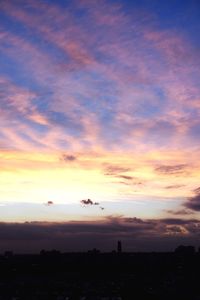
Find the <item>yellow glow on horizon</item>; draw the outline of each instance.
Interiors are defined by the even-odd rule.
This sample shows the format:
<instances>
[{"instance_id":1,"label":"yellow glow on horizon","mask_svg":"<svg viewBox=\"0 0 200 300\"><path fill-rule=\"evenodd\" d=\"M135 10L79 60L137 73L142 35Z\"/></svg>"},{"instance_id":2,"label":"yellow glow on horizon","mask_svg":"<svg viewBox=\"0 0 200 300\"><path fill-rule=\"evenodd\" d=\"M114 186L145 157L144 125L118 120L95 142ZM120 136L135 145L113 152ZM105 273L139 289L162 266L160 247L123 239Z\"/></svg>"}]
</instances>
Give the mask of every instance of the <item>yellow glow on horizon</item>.
<instances>
[{"instance_id":1,"label":"yellow glow on horizon","mask_svg":"<svg viewBox=\"0 0 200 300\"><path fill-rule=\"evenodd\" d=\"M63 161L61 153L36 153L4 151L0 153L0 159L2 166L0 181L1 185L1 201L12 202L42 203L46 201L56 201L59 203L76 203L82 199L87 198L93 198L97 200L112 201L117 201L120 197L128 199L132 198L135 199L138 195L146 198L148 203L148 197L162 197L166 198L183 197L189 197L192 193L192 189L197 187L200 176L200 167L196 163L195 168L191 162L191 157L187 157L184 153L179 153L179 161L175 164L186 164L190 165L190 169L180 174L159 174L156 170L157 165L174 165L174 159L178 156L178 152L173 154L163 152L135 153L82 153L76 154L77 158L72 161ZM113 174L106 174L106 168L113 168ZM180 188L173 188L173 186L183 186ZM194 162L197 154L193 154ZM129 180L122 176L129 176ZM169 158L166 164L166 157Z\"/></svg>"}]
</instances>

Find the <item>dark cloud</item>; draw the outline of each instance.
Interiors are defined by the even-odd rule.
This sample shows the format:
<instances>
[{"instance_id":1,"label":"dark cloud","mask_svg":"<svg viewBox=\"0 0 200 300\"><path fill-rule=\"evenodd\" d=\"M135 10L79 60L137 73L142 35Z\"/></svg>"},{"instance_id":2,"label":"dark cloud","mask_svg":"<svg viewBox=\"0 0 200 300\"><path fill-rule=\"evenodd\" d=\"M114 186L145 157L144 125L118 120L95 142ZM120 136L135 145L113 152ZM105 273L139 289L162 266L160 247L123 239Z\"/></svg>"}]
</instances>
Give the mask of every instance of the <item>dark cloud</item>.
<instances>
[{"instance_id":1,"label":"dark cloud","mask_svg":"<svg viewBox=\"0 0 200 300\"><path fill-rule=\"evenodd\" d=\"M189 219L172 218L163 218L165 219L160 219L159 222L167 225L185 225L196 222L200 222L200 221L199 221L195 219L191 219L187 220Z\"/></svg>"},{"instance_id":2,"label":"dark cloud","mask_svg":"<svg viewBox=\"0 0 200 300\"><path fill-rule=\"evenodd\" d=\"M200 194L195 195L194 197L188 198L187 202L184 203L184 206L189 209L196 211L200 211Z\"/></svg>"},{"instance_id":3,"label":"dark cloud","mask_svg":"<svg viewBox=\"0 0 200 300\"><path fill-rule=\"evenodd\" d=\"M86 206L87 206L90 205L88 206L95 205L99 205L99 203L98 202L94 202L90 199L86 199L79 201L82 202L80 203Z\"/></svg>"},{"instance_id":4,"label":"dark cloud","mask_svg":"<svg viewBox=\"0 0 200 300\"><path fill-rule=\"evenodd\" d=\"M178 165L162 165L155 168L155 171L161 174L172 175L174 175L185 174L186 172L187 165L185 164L180 164Z\"/></svg>"},{"instance_id":5,"label":"dark cloud","mask_svg":"<svg viewBox=\"0 0 200 300\"><path fill-rule=\"evenodd\" d=\"M185 207L194 211L200 211L200 187L196 188L193 191L195 195L192 197L188 198L186 202L184 204Z\"/></svg>"},{"instance_id":6,"label":"dark cloud","mask_svg":"<svg viewBox=\"0 0 200 300\"><path fill-rule=\"evenodd\" d=\"M181 209L179 210L174 211L176 210L164 210L168 213L174 215L190 215L194 213L195 212L190 211L192 210Z\"/></svg>"},{"instance_id":7,"label":"dark cloud","mask_svg":"<svg viewBox=\"0 0 200 300\"><path fill-rule=\"evenodd\" d=\"M179 184L181 185L178 184L176 185L171 185L164 187L167 189L175 189L180 188L186 186L184 185L183 185Z\"/></svg>"},{"instance_id":8,"label":"dark cloud","mask_svg":"<svg viewBox=\"0 0 200 300\"><path fill-rule=\"evenodd\" d=\"M77 159L76 156L73 155L63 154L61 158L61 160L66 161L66 162L69 161L75 161Z\"/></svg>"},{"instance_id":9,"label":"dark cloud","mask_svg":"<svg viewBox=\"0 0 200 300\"><path fill-rule=\"evenodd\" d=\"M105 175L113 176L114 175L122 176L121 173L125 173L126 172L131 171L131 168L123 167L115 165L106 165L105 170L104 168Z\"/></svg>"},{"instance_id":10,"label":"dark cloud","mask_svg":"<svg viewBox=\"0 0 200 300\"><path fill-rule=\"evenodd\" d=\"M143 220L139 218L135 217L131 218L127 218L123 219L126 220L124 221L128 223L141 224L148 224L148 225L152 224L152 221L148 220Z\"/></svg>"},{"instance_id":11,"label":"dark cloud","mask_svg":"<svg viewBox=\"0 0 200 300\"><path fill-rule=\"evenodd\" d=\"M190 233L191 234L197 235L196 236L197 240L198 239L200 234L200 223L198 222L191 222L191 223L187 225L187 229Z\"/></svg>"},{"instance_id":12,"label":"dark cloud","mask_svg":"<svg viewBox=\"0 0 200 300\"><path fill-rule=\"evenodd\" d=\"M123 175L119 175L118 178L121 178L127 180L133 180L133 177L131 176Z\"/></svg>"},{"instance_id":13,"label":"dark cloud","mask_svg":"<svg viewBox=\"0 0 200 300\"><path fill-rule=\"evenodd\" d=\"M140 180L139 178L128 175L124 175L123 173L129 172L133 169L127 167L123 167L114 165L106 165L105 169L104 170L104 175L111 176L117 178L123 179L124 181L117 182L126 185L141 185L143 184ZM115 181L114 183L116 183Z\"/></svg>"},{"instance_id":14,"label":"dark cloud","mask_svg":"<svg viewBox=\"0 0 200 300\"><path fill-rule=\"evenodd\" d=\"M48 250L54 248L64 251L85 251L94 247L99 248L104 251L115 249L117 240L123 240L123 249L146 251L172 250L183 242L197 245L200 234L200 221L195 219L188 220L179 218L152 219L130 218L126 218L122 216L109 216L100 221L73 221L62 223L34 222L16 223L0 223L0 252L9 249L20 252L32 252L39 251L43 248Z\"/></svg>"}]
</instances>

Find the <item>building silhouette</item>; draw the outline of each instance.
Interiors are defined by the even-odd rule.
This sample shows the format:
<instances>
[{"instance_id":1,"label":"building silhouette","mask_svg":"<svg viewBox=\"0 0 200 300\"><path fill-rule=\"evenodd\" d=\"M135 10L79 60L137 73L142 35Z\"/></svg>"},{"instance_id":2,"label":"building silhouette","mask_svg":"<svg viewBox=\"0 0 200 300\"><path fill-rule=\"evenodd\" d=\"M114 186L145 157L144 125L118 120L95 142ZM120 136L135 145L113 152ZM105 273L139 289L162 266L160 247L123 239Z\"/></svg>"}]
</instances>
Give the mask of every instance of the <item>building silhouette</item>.
<instances>
[{"instance_id":1,"label":"building silhouette","mask_svg":"<svg viewBox=\"0 0 200 300\"><path fill-rule=\"evenodd\" d=\"M117 252L120 253L122 252L122 245L121 241L118 241L117 244Z\"/></svg>"}]
</instances>

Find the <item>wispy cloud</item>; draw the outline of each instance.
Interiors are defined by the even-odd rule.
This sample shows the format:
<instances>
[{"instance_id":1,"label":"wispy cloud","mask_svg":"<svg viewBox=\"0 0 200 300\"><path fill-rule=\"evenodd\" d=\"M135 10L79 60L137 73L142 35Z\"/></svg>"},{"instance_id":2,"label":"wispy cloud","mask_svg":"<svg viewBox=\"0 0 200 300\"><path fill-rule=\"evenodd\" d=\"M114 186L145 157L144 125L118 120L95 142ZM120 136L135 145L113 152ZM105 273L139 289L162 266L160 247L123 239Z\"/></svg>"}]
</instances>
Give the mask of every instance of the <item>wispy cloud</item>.
<instances>
[{"instance_id":1,"label":"wispy cloud","mask_svg":"<svg viewBox=\"0 0 200 300\"><path fill-rule=\"evenodd\" d=\"M184 185L178 184L176 185L175 183L174 185L170 185L165 187L167 189L176 189L184 187Z\"/></svg>"},{"instance_id":2,"label":"wispy cloud","mask_svg":"<svg viewBox=\"0 0 200 300\"><path fill-rule=\"evenodd\" d=\"M183 164L179 165L170 166L166 165L163 165L156 168L155 171L161 173L161 174L172 175L178 175L184 173L185 173L185 171L187 167L187 165Z\"/></svg>"},{"instance_id":3,"label":"wispy cloud","mask_svg":"<svg viewBox=\"0 0 200 300\"><path fill-rule=\"evenodd\" d=\"M125 173L131 170L131 168L130 167L126 167L114 165L109 165L105 167L105 175L110 175L123 176L125 175L120 175L121 173Z\"/></svg>"}]
</instances>

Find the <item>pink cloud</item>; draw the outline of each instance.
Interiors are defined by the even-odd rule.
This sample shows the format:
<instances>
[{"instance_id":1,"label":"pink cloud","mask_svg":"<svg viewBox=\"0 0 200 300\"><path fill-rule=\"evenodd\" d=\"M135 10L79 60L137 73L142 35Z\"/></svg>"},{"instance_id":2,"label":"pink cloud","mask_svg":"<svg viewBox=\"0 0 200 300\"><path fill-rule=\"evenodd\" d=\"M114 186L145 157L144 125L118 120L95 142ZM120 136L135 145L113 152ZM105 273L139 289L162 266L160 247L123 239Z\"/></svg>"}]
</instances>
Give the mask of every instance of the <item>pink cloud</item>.
<instances>
[{"instance_id":1,"label":"pink cloud","mask_svg":"<svg viewBox=\"0 0 200 300\"><path fill-rule=\"evenodd\" d=\"M76 25L71 15L67 12L63 13L62 9L59 6L51 4L51 5L46 4L38 5L33 1L29 1L29 5L34 8L36 12L35 14L31 14L24 10L24 11L20 9L16 6L5 3L3 6L4 11L19 21L28 26L37 33L41 34L43 39L48 41L70 56L74 63L67 63L63 65L64 69L67 70L73 69L81 66L85 66L95 63L94 58L88 50L85 43L86 37L84 39L85 34L81 27ZM66 30L55 30L56 23L60 27ZM54 19L53 24L51 18ZM82 38L84 40L81 42Z\"/></svg>"},{"instance_id":2,"label":"pink cloud","mask_svg":"<svg viewBox=\"0 0 200 300\"><path fill-rule=\"evenodd\" d=\"M18 86L5 77L0 77L0 84L2 101L4 102L4 105L2 105L2 112L8 114L17 113L22 114L26 114L30 107L34 106L34 100L37 95L37 94L29 90Z\"/></svg>"}]
</instances>

